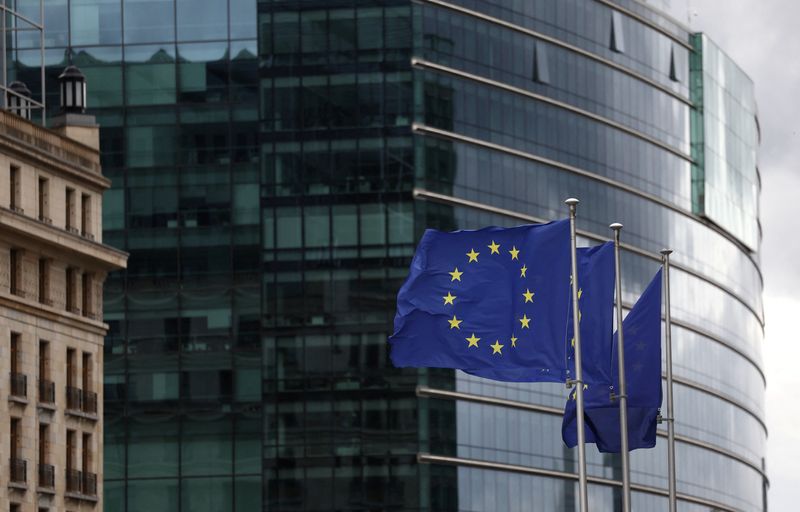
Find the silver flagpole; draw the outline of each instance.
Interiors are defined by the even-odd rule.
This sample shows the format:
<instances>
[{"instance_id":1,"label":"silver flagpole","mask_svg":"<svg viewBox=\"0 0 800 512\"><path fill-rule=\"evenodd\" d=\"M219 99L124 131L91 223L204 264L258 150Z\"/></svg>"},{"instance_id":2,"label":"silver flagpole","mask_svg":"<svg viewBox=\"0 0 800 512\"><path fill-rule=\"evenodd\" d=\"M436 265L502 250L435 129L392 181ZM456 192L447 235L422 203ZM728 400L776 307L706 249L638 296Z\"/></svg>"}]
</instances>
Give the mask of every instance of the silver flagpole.
<instances>
[{"instance_id":1,"label":"silver flagpole","mask_svg":"<svg viewBox=\"0 0 800 512\"><path fill-rule=\"evenodd\" d=\"M627 400L627 393L625 375L623 323L622 306L621 266L620 247L620 232L623 227L621 223L614 223L609 226L614 232L616 287L616 298L617 332L618 372L619 386L618 393L613 397L619 399L620 411L620 420L623 494L622 498L623 512L630 512L631 508L630 466L629 461L628 421Z\"/></svg>"},{"instance_id":2,"label":"silver flagpole","mask_svg":"<svg viewBox=\"0 0 800 512\"><path fill-rule=\"evenodd\" d=\"M579 499L581 512L588 512L588 498L585 443L584 408L580 330L579 315L578 282L576 238L576 210L579 200L575 198L569 198L564 202L569 206L570 216L571 265L572 283L573 327L575 344L574 348L575 360L575 380L573 381L575 386L577 415L577 435L579 466Z\"/></svg>"},{"instance_id":3,"label":"silver flagpole","mask_svg":"<svg viewBox=\"0 0 800 512\"><path fill-rule=\"evenodd\" d=\"M675 439L674 425L673 388L672 361L671 330L670 297L669 261L672 250L665 249L661 251L664 271L663 277L664 281L665 313L665 337L666 359L667 391L667 407L668 451L669 512L677 512L676 495Z\"/></svg>"}]
</instances>

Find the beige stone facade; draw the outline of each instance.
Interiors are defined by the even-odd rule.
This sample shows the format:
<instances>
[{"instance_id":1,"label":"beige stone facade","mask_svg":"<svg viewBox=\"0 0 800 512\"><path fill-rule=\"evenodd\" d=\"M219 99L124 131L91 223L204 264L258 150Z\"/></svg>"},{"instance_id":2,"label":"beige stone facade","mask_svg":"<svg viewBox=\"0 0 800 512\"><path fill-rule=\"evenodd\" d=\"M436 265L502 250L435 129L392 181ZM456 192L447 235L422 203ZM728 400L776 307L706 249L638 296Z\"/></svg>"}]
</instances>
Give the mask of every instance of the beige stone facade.
<instances>
[{"instance_id":1,"label":"beige stone facade","mask_svg":"<svg viewBox=\"0 0 800 512\"><path fill-rule=\"evenodd\" d=\"M80 127L80 140L71 139L70 126L51 131L0 110L0 511L53 512L102 511L103 411L103 341L107 327L102 321L102 285L108 272L126 266L126 254L102 244L102 194L110 182L101 175L96 129Z\"/></svg>"}]
</instances>

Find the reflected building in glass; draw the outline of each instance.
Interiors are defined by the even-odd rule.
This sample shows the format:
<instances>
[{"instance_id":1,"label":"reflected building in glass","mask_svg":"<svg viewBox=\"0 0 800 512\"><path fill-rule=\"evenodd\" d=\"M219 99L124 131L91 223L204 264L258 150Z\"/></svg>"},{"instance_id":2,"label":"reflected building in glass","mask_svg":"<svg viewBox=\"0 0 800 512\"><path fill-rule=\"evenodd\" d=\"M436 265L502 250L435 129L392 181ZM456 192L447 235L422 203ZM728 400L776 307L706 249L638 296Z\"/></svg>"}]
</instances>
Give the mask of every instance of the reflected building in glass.
<instances>
[{"instance_id":1,"label":"reflected building in glass","mask_svg":"<svg viewBox=\"0 0 800 512\"><path fill-rule=\"evenodd\" d=\"M445 370L396 370L387 360L396 291L405 277L414 247L424 228L458 229L541 221L565 216L564 197L580 197L579 230L584 244L609 238L608 223L623 222L623 302L630 306L659 266L658 249L674 248L672 289L679 508L683 510L766 510L762 281L759 265L757 126L752 82L718 47L660 12L633 0L355 0L351 1L203 0L51 0L46 6L48 72L57 73L69 62L81 66L91 86L90 109L100 122L104 173L114 181L104 205L105 241L131 253L128 270L106 281L105 316L111 327L105 350L105 504L112 511L394 510L398 511L573 510L576 505L576 454L562 446L560 413L568 391L561 385L499 383ZM665 510L666 448L662 437L655 449L632 453L633 510ZM588 449L592 510L619 509L620 460ZM34 90L37 85L38 50L19 33L15 73Z\"/></svg>"}]
</instances>

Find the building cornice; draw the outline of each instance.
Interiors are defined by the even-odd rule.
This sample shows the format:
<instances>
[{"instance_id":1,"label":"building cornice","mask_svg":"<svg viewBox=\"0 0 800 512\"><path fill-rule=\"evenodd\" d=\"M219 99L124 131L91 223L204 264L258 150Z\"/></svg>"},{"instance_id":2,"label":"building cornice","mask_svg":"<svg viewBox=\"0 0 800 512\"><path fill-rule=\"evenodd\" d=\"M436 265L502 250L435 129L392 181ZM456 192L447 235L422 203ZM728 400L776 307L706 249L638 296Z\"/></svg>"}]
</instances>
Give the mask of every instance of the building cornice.
<instances>
[{"instance_id":1,"label":"building cornice","mask_svg":"<svg viewBox=\"0 0 800 512\"><path fill-rule=\"evenodd\" d=\"M58 250L61 254L66 249L74 255L74 259L82 262L84 267L108 271L125 268L128 254L124 252L104 244L92 241L78 235L42 222L4 207L0 207L0 233L8 237L14 237L8 241L16 245L26 246L26 240L30 245L39 246L43 245Z\"/></svg>"},{"instance_id":2,"label":"building cornice","mask_svg":"<svg viewBox=\"0 0 800 512\"><path fill-rule=\"evenodd\" d=\"M46 169L60 174L70 181L79 182L92 189L101 191L110 187L111 181L101 174L100 153L92 148L6 111L0 110L0 153L21 161L29 162L33 166Z\"/></svg>"},{"instance_id":3,"label":"building cornice","mask_svg":"<svg viewBox=\"0 0 800 512\"><path fill-rule=\"evenodd\" d=\"M108 329L108 325L100 321L85 317L31 300L4 292L0 292L0 307L4 307L24 315L54 322L64 326L77 329L104 337Z\"/></svg>"}]
</instances>

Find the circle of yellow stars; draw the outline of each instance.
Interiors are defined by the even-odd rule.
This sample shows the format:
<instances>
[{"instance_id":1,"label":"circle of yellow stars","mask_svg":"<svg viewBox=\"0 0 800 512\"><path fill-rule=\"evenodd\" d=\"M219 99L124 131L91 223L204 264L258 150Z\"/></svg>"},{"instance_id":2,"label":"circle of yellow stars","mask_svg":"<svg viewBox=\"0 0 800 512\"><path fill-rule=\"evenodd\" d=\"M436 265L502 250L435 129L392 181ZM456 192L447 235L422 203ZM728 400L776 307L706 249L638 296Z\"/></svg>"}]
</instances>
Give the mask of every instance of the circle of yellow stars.
<instances>
[{"instance_id":1,"label":"circle of yellow stars","mask_svg":"<svg viewBox=\"0 0 800 512\"><path fill-rule=\"evenodd\" d=\"M470 251L466 253L467 259L467 266L473 263L479 263L479 257L481 253L470 247ZM468 348L479 348L480 339L473 331L469 337L464 338L468 344ZM456 266L453 271L447 273L451 276L450 282L462 282L462 276L465 272L461 270ZM502 350L506 345L500 343L499 339L495 339L494 344L488 345L492 350L492 354L502 356ZM492 240L487 247L490 251L489 256L496 255L501 256L501 245ZM460 330L464 319L458 319L455 313L452 318L448 320L449 328ZM447 295L442 296L444 306L453 305L458 297L448 290ZM523 304L534 302L535 293L527 287L522 295L524 300ZM512 261L519 261L520 250L513 244L512 248L507 251ZM525 312L522 317L518 319L520 323L520 329L530 329L530 319ZM527 278L527 266L523 263L520 269L520 278ZM518 339L513 332L509 340L512 348L516 348Z\"/></svg>"}]
</instances>

